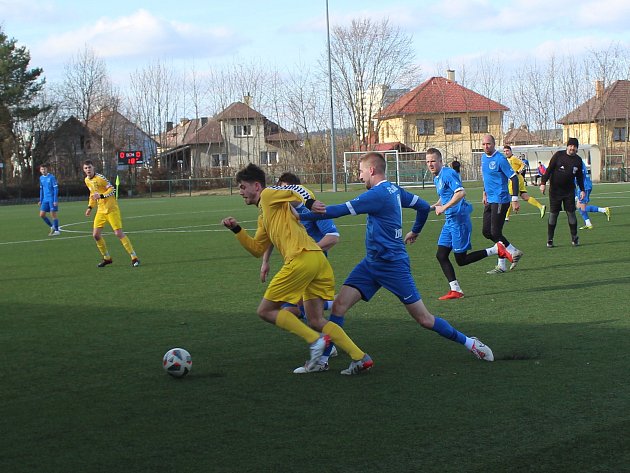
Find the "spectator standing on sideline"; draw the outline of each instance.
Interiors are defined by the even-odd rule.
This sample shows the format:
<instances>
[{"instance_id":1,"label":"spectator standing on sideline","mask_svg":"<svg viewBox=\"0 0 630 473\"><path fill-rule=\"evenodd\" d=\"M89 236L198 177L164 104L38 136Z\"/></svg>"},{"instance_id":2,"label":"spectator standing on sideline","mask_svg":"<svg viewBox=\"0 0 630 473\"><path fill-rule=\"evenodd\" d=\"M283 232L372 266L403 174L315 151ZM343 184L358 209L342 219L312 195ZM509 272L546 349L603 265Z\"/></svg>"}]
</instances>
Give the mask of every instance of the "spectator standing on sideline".
<instances>
[{"instance_id":1,"label":"spectator standing on sideline","mask_svg":"<svg viewBox=\"0 0 630 473\"><path fill-rule=\"evenodd\" d=\"M38 204L40 208L40 216L44 222L50 229L49 236L60 236L59 223L57 216L58 208L58 184L54 175L49 172L49 165L45 163L40 165L40 171L41 175L39 179L40 185L40 192ZM52 223L46 215L49 211L53 219Z\"/></svg>"},{"instance_id":2,"label":"spectator standing on sideline","mask_svg":"<svg viewBox=\"0 0 630 473\"><path fill-rule=\"evenodd\" d=\"M552 156L548 167L542 179L540 187L541 194L545 194L547 181L550 183L549 197L550 201L550 210L548 224L548 232L547 247L551 249L554 245L554 235L559 213L563 207L567 216L572 246L579 246L579 241L577 231L577 221L575 213L576 208L575 199L575 191L576 183L580 190L579 200L583 200L585 196L584 179L582 169L582 159L576 154L580 143L576 138L568 138L566 150L558 151Z\"/></svg>"},{"instance_id":3,"label":"spectator standing on sideline","mask_svg":"<svg viewBox=\"0 0 630 473\"><path fill-rule=\"evenodd\" d=\"M445 222L439 237L436 257L450 285L450 291L445 295L438 298L444 300L463 298L464 294L456 278L454 268L449 258L451 251L455 253L455 260L459 266L464 266L478 261L491 255L498 255L512 262L512 256L499 240L493 247L468 253L471 248L472 223L470 217L472 205L465 200L466 193L458 174L452 169L443 166L441 151L430 147L426 152L426 164L434 176L434 184L439 198L436 204L432 207L437 215L445 214Z\"/></svg>"},{"instance_id":4,"label":"spectator standing on sideline","mask_svg":"<svg viewBox=\"0 0 630 473\"><path fill-rule=\"evenodd\" d=\"M512 168L504 155L497 150L495 139L492 135L487 134L483 137L482 144L484 151L481 162L484 189L483 193L483 200L484 208L482 234L495 243L501 241L513 257L510 270L514 269L524 254L509 242L503 233L503 228L507 211L511 203L513 211L518 213L520 206L518 200L518 194L519 184L518 175ZM500 274L508 271L506 258L499 256L497 266L486 273L490 274ZM508 191L508 179L512 184L511 198Z\"/></svg>"}]
</instances>

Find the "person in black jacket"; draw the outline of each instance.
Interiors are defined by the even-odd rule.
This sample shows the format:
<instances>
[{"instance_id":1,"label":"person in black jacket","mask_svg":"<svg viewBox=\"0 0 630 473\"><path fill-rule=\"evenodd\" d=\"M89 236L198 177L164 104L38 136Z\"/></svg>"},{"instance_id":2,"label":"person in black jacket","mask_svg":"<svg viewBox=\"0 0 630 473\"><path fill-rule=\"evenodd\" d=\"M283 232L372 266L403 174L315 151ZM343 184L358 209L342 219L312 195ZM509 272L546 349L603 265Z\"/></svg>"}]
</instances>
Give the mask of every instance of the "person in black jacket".
<instances>
[{"instance_id":1,"label":"person in black jacket","mask_svg":"<svg viewBox=\"0 0 630 473\"><path fill-rule=\"evenodd\" d=\"M540 188L541 193L545 195L546 183L550 183L549 197L550 201L550 211L548 223L548 236L547 247L552 249L556 224L559 213L562 209L566 212L573 246L578 246L577 223L575 197L575 183L580 188L580 199L584 198L585 192L582 168L582 159L577 154L579 143L576 138L568 138L566 151L558 151L552 157L548 167L541 181Z\"/></svg>"}]
</instances>

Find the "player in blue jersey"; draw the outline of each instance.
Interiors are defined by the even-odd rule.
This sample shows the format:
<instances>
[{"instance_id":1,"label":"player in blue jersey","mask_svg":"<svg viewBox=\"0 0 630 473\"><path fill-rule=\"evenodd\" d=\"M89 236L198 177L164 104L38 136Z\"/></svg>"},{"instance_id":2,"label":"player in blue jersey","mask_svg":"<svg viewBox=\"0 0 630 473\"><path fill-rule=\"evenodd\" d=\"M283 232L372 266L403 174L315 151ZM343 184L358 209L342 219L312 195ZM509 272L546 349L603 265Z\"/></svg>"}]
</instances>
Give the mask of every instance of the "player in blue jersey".
<instances>
[{"instance_id":1,"label":"player in blue jersey","mask_svg":"<svg viewBox=\"0 0 630 473\"><path fill-rule=\"evenodd\" d=\"M312 222L302 222L308 234L320 246L327 257L328 250L338 243L340 235L337 228L332 220L328 219ZM301 181L295 174L288 172L284 172L278 179L277 186L285 186L296 185L301 186ZM270 246L269 248L263 255L261 267L261 281L265 283L270 269L269 260L274 246ZM284 308L303 320L306 321L306 316L302 302L300 301L297 306L295 304L285 303ZM298 203L294 207L298 213L309 212L304 204ZM324 302L324 310L330 310L332 307L333 300ZM310 190L304 188L313 198L315 197Z\"/></svg>"},{"instance_id":2,"label":"player in blue jersey","mask_svg":"<svg viewBox=\"0 0 630 473\"><path fill-rule=\"evenodd\" d=\"M386 180L386 164L382 154L375 152L368 152L360 158L359 169L361 181L365 183L367 191L352 200L339 205L323 206L313 206L314 211L300 215L301 220L306 221L360 214L367 214L366 237L366 256L351 272L344 282L334 302L330 321L343 325L346 312L361 299L369 301L380 288L384 287L398 297L412 317L423 327L434 331L444 337L462 344L480 359L492 362L494 358L491 349L475 338L470 338L455 329L445 320L431 314L424 305L411 273L410 260L404 244L415 242L428 217L430 205L419 197ZM403 235L402 208L411 208L417 212L411 231ZM347 374L358 374L371 366L371 361L359 360L351 363ZM325 357L331 349L329 345L319 363L326 362Z\"/></svg>"},{"instance_id":3,"label":"player in blue jersey","mask_svg":"<svg viewBox=\"0 0 630 473\"><path fill-rule=\"evenodd\" d=\"M575 183L576 187L575 194L578 203L578 207L581 215L584 220L584 226L580 227L580 230L589 230L593 228L593 226L588 215L588 212L593 212L604 213L606 216L609 222L611 218L611 211L610 207L600 207L591 205L587 205L590 201L590 196L592 189L591 169L587 169L586 164L582 160L582 171L584 178L584 198L580 199L580 193L577 181Z\"/></svg>"},{"instance_id":4,"label":"player in blue jersey","mask_svg":"<svg viewBox=\"0 0 630 473\"><path fill-rule=\"evenodd\" d=\"M40 208L40 216L44 222L50 229L49 236L60 236L59 223L57 216L58 208L58 184L54 175L49 172L49 165L45 163L39 166L41 175L39 179L40 183L40 192L38 204ZM52 223L46 215L49 211L53 219Z\"/></svg>"},{"instance_id":5,"label":"player in blue jersey","mask_svg":"<svg viewBox=\"0 0 630 473\"><path fill-rule=\"evenodd\" d=\"M433 207L437 215L445 214L445 222L439 237L436 257L450 285L450 291L443 296L439 297L439 300L461 299L464 295L455 274L455 270L449 258L451 251L453 252L458 266L464 266L478 261L491 255L497 255L511 261L512 257L500 240L492 247L468 253L471 248L472 223L470 216L472 212L472 205L465 200L466 193L458 173L450 168L444 167L441 152L433 147L426 150L426 163L428 168L434 176L434 183L439 199Z\"/></svg>"},{"instance_id":6,"label":"player in blue jersey","mask_svg":"<svg viewBox=\"0 0 630 473\"><path fill-rule=\"evenodd\" d=\"M495 138L487 133L483 138L482 143L484 150L481 160L484 189L483 194L483 201L484 207L482 232L484 237L496 243L501 241L513 257L510 270L514 269L524 253L510 243L503 233L505 218L511 200L512 210L517 214L521 206L518 201L519 185L518 175L513 169L504 155L496 150ZM506 259L499 255L497 266L488 272L488 274L499 274L508 271ZM512 182L512 196L508 191L508 180Z\"/></svg>"}]
</instances>

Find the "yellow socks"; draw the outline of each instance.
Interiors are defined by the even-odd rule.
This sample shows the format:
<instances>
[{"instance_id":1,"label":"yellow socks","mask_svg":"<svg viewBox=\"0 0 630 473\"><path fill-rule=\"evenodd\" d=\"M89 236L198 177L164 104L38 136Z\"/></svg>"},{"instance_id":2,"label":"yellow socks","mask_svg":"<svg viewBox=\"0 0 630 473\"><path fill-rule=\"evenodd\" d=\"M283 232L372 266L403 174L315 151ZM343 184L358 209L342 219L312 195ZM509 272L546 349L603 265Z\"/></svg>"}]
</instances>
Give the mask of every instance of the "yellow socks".
<instances>
[{"instance_id":1,"label":"yellow socks","mask_svg":"<svg viewBox=\"0 0 630 473\"><path fill-rule=\"evenodd\" d=\"M278 313L275 325L300 337L304 339L307 343L311 344L319 338L320 334L312 329L302 322L294 315L285 309L281 309Z\"/></svg>"},{"instance_id":2,"label":"yellow socks","mask_svg":"<svg viewBox=\"0 0 630 473\"><path fill-rule=\"evenodd\" d=\"M542 208L542 204L533 197L531 195L528 200L528 204L529 203L539 209Z\"/></svg>"},{"instance_id":3,"label":"yellow socks","mask_svg":"<svg viewBox=\"0 0 630 473\"><path fill-rule=\"evenodd\" d=\"M103 258L107 259L111 259L108 252L107 247L105 240L102 237L98 240L96 240L96 245L101 254L102 254Z\"/></svg>"},{"instance_id":4,"label":"yellow socks","mask_svg":"<svg viewBox=\"0 0 630 473\"><path fill-rule=\"evenodd\" d=\"M354 361L362 359L365 354L348 336L341 327L333 322L329 322L322 328L322 333L329 335L332 342L344 351L349 354Z\"/></svg>"},{"instance_id":5,"label":"yellow socks","mask_svg":"<svg viewBox=\"0 0 630 473\"><path fill-rule=\"evenodd\" d=\"M121 239L120 238L121 243L130 256L135 257L136 255L132 245L128 237L126 236Z\"/></svg>"}]
</instances>

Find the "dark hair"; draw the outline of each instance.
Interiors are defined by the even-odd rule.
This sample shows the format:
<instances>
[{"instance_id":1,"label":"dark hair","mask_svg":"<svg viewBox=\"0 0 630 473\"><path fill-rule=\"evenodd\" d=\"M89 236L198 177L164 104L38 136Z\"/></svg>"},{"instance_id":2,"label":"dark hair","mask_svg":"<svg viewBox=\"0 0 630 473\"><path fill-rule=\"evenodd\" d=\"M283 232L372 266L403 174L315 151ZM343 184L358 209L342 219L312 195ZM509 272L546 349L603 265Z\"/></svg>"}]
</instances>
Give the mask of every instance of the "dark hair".
<instances>
[{"instance_id":1,"label":"dark hair","mask_svg":"<svg viewBox=\"0 0 630 473\"><path fill-rule=\"evenodd\" d=\"M301 183L299 177L294 174L290 172L284 172L278 179L278 183L282 182L286 183L290 185L300 185Z\"/></svg>"},{"instance_id":2,"label":"dark hair","mask_svg":"<svg viewBox=\"0 0 630 473\"><path fill-rule=\"evenodd\" d=\"M259 167L254 164L250 163L246 167L242 169L236 174L235 179L237 183L244 182L259 182L264 189L266 186L266 176L264 171Z\"/></svg>"},{"instance_id":3,"label":"dark hair","mask_svg":"<svg viewBox=\"0 0 630 473\"><path fill-rule=\"evenodd\" d=\"M428 148L425 154L427 155L431 154L432 155L436 155L441 161L442 159L442 155L440 151L438 149L434 148Z\"/></svg>"},{"instance_id":4,"label":"dark hair","mask_svg":"<svg viewBox=\"0 0 630 473\"><path fill-rule=\"evenodd\" d=\"M567 146L573 145L577 147L579 147L579 142L577 138L572 138L574 137L570 138L569 138L567 142Z\"/></svg>"},{"instance_id":5,"label":"dark hair","mask_svg":"<svg viewBox=\"0 0 630 473\"><path fill-rule=\"evenodd\" d=\"M92 166L94 165L92 161L93 160L87 160L83 161L83 163L84 167L86 165L92 165Z\"/></svg>"},{"instance_id":6,"label":"dark hair","mask_svg":"<svg viewBox=\"0 0 630 473\"><path fill-rule=\"evenodd\" d=\"M510 145L503 145L503 149L510 149L508 150L512 151L512 149Z\"/></svg>"},{"instance_id":7,"label":"dark hair","mask_svg":"<svg viewBox=\"0 0 630 473\"><path fill-rule=\"evenodd\" d=\"M455 160L451 162L451 168L457 172L459 175L461 167L461 163L457 160L455 158Z\"/></svg>"}]
</instances>

